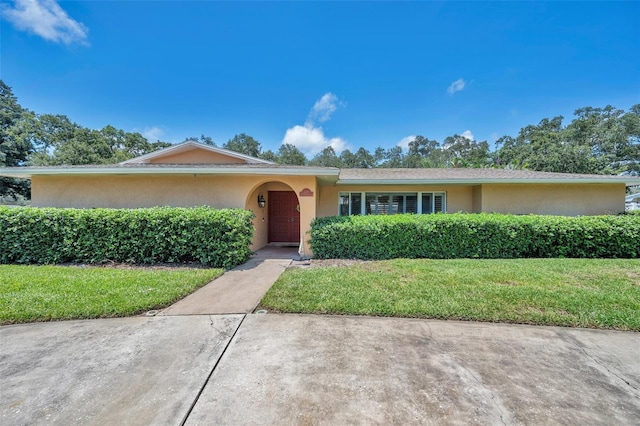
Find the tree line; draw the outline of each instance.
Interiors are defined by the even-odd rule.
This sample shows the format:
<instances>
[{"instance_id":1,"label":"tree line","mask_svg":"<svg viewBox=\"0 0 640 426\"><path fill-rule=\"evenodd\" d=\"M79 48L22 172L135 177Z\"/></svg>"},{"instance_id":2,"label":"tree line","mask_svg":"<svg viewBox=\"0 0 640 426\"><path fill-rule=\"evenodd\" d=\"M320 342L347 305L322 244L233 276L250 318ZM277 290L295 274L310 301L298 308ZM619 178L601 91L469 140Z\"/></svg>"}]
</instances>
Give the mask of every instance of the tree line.
<instances>
[{"instance_id":1,"label":"tree line","mask_svg":"<svg viewBox=\"0 0 640 426\"><path fill-rule=\"evenodd\" d=\"M224 147L250 155L283 164L351 168L505 168L552 172L595 174L619 174L640 175L640 103L626 111L610 106L602 108L585 107L575 111L575 116L568 125L564 125L562 116L542 119L538 124L523 127L516 136L503 136L496 141L493 151L488 141L473 140L461 135L455 134L446 138L441 142L418 135L409 144L406 153L399 145L390 148L378 147L372 152L363 147L353 151L345 149L339 155L330 145L308 160L296 146L283 144L277 152L261 151L259 143L252 138L243 134L228 142Z\"/></svg>"},{"instance_id":2,"label":"tree line","mask_svg":"<svg viewBox=\"0 0 640 426\"><path fill-rule=\"evenodd\" d=\"M282 164L345 168L439 168L454 167L527 169L538 171L599 174L640 174L640 104L636 104L627 111L610 106L602 108L587 107L576 110L570 124L564 125L562 116L542 119L539 123L523 127L516 136L504 136L497 140L493 150L487 141L478 141L456 134L438 142L418 134L409 144L406 153L399 145L390 148L378 147L372 152L363 147L353 151L346 149L338 154L330 145L309 159L295 145L282 144L277 151L263 150L259 141L241 132L223 144L222 148ZM173 145L162 141L150 142L138 132L126 132L109 125L99 130L90 129L73 122L66 115L52 114L37 114L21 106L9 87L0 79L0 167L112 164L155 151ZM29 181L0 177L0 201L29 199ZM216 146L211 136L184 138Z\"/></svg>"}]
</instances>

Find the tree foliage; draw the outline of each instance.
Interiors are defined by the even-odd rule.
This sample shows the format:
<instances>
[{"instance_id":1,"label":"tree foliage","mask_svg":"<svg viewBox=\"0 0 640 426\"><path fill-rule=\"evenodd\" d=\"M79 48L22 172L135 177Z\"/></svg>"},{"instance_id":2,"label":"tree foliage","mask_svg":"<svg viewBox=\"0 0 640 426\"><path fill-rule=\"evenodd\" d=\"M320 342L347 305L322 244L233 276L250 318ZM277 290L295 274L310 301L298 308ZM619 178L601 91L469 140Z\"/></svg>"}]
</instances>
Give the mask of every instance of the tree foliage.
<instances>
[{"instance_id":1,"label":"tree foliage","mask_svg":"<svg viewBox=\"0 0 640 426\"><path fill-rule=\"evenodd\" d=\"M31 141L34 151L29 164L38 166L49 165L76 165L99 164L113 164L169 146L169 143L159 141L151 143L138 132L125 132L109 125L100 130L88 129L70 121L66 116L58 115L43 114L36 119L35 128Z\"/></svg>"},{"instance_id":2,"label":"tree foliage","mask_svg":"<svg viewBox=\"0 0 640 426\"><path fill-rule=\"evenodd\" d=\"M29 141L30 121L33 114L20 106L10 87L0 80L0 167L10 167L24 165L32 151ZM0 201L20 201L30 196L30 183L26 180L0 177Z\"/></svg>"},{"instance_id":3,"label":"tree foliage","mask_svg":"<svg viewBox=\"0 0 640 426\"><path fill-rule=\"evenodd\" d=\"M242 133L236 135L231 139L224 144L222 148L250 156L258 158L261 153L261 144L251 136Z\"/></svg>"},{"instance_id":4,"label":"tree foliage","mask_svg":"<svg viewBox=\"0 0 640 426\"><path fill-rule=\"evenodd\" d=\"M398 146L387 149L378 146L372 154L363 147L354 152L347 149L338 154L329 146L310 160L309 165L345 168L371 168L375 167L396 168L483 168L487 167L521 169L552 172L597 174L621 174L640 175L640 103L626 111L610 106L602 108L585 107L575 111L575 117L567 126L563 124L564 117L543 118L538 124L524 126L516 136L505 135L496 141L496 149L492 151L489 143L454 134L440 142L418 135L409 144L406 152Z\"/></svg>"},{"instance_id":5,"label":"tree foliage","mask_svg":"<svg viewBox=\"0 0 640 426\"><path fill-rule=\"evenodd\" d=\"M301 150L294 145L290 144L282 144L279 149L275 159L279 164L296 165L304 165L308 162Z\"/></svg>"},{"instance_id":6,"label":"tree foliage","mask_svg":"<svg viewBox=\"0 0 640 426\"><path fill-rule=\"evenodd\" d=\"M195 141L204 144L216 147L217 145L214 141L212 137L201 134L200 138L196 137L187 137L183 142L191 141Z\"/></svg>"},{"instance_id":7,"label":"tree foliage","mask_svg":"<svg viewBox=\"0 0 640 426\"><path fill-rule=\"evenodd\" d=\"M516 137L504 136L497 141L498 148L494 155L496 165L501 167L524 168L539 171L600 174L619 174L623 173L637 175L640 171L640 104L632 106L628 112L609 106L602 108L585 107L575 111L576 118L567 126L563 126L563 117L545 118L536 125L529 125L521 129Z\"/></svg>"},{"instance_id":8,"label":"tree foliage","mask_svg":"<svg viewBox=\"0 0 640 426\"><path fill-rule=\"evenodd\" d=\"M406 167L412 168L429 167L444 167L444 163L442 159L442 150L439 142L418 135L410 142L406 161Z\"/></svg>"},{"instance_id":9,"label":"tree foliage","mask_svg":"<svg viewBox=\"0 0 640 426\"><path fill-rule=\"evenodd\" d=\"M309 165L313 166L324 167L341 167L342 165L340 158L337 155L333 147L332 146L328 146L321 151L321 152L317 154L309 161Z\"/></svg>"},{"instance_id":10,"label":"tree foliage","mask_svg":"<svg viewBox=\"0 0 640 426\"><path fill-rule=\"evenodd\" d=\"M463 167L480 168L485 167L490 164L490 154L488 142L484 141L479 142L456 134L446 138L443 145L442 153L447 167L452 167L459 168Z\"/></svg>"},{"instance_id":11,"label":"tree foliage","mask_svg":"<svg viewBox=\"0 0 640 426\"><path fill-rule=\"evenodd\" d=\"M277 162L277 154L271 150L267 150L267 151L262 152L259 157L261 159L273 162Z\"/></svg>"}]
</instances>

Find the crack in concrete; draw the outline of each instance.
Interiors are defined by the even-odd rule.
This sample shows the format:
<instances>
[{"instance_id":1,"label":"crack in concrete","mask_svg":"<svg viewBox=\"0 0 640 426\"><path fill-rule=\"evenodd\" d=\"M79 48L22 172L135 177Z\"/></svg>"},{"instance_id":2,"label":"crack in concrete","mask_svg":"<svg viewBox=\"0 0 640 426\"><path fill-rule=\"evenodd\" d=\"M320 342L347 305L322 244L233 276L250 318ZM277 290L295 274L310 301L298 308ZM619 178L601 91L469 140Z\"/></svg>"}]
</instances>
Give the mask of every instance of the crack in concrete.
<instances>
[{"instance_id":1,"label":"crack in concrete","mask_svg":"<svg viewBox=\"0 0 640 426\"><path fill-rule=\"evenodd\" d=\"M492 389L490 388L482 381L468 368L462 364L458 363L459 366L463 369L483 388L488 391L492 399L493 404L498 410L500 414L500 420L503 425L508 426L504 419L504 412L501 407L496 401L496 396Z\"/></svg>"},{"instance_id":2,"label":"crack in concrete","mask_svg":"<svg viewBox=\"0 0 640 426\"><path fill-rule=\"evenodd\" d=\"M433 331L428 321L426 321L425 324L429 332L428 336L427 337L428 340L432 340L433 338Z\"/></svg>"},{"instance_id":3,"label":"crack in concrete","mask_svg":"<svg viewBox=\"0 0 640 426\"><path fill-rule=\"evenodd\" d=\"M214 325L213 316L211 315L209 315L210 327L212 328L220 334L225 338L227 338L231 336L231 334L230 334L226 331L221 330ZM234 333L235 335L235 330Z\"/></svg>"},{"instance_id":4,"label":"crack in concrete","mask_svg":"<svg viewBox=\"0 0 640 426\"><path fill-rule=\"evenodd\" d=\"M577 339L570 335L566 333L562 332L560 334L573 344L573 345L579 349L590 359L599 366L604 369L608 373L612 375L617 378L631 388L638 397L640 397L640 390L631 383L624 378L619 375L615 372L611 370L603 363L601 361L590 354L587 351L580 343Z\"/></svg>"}]
</instances>

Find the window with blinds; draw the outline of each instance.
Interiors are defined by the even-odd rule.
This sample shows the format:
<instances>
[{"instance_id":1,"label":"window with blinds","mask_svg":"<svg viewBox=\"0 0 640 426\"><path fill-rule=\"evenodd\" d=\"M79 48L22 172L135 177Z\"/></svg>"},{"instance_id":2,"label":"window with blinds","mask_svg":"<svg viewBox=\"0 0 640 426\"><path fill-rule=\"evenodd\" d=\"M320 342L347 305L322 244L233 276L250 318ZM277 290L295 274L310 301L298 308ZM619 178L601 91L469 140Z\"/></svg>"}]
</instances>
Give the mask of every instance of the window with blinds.
<instances>
[{"instance_id":1,"label":"window with blinds","mask_svg":"<svg viewBox=\"0 0 640 426\"><path fill-rule=\"evenodd\" d=\"M446 211L445 200L446 196L445 192L393 193L345 192L339 194L339 215L359 215L363 214L384 215L394 214L419 213L428 214L442 212Z\"/></svg>"},{"instance_id":2,"label":"window with blinds","mask_svg":"<svg viewBox=\"0 0 640 426\"><path fill-rule=\"evenodd\" d=\"M339 215L343 216L350 215L361 215L362 205L362 193L340 193L339 198Z\"/></svg>"},{"instance_id":3,"label":"window with blinds","mask_svg":"<svg viewBox=\"0 0 640 426\"><path fill-rule=\"evenodd\" d=\"M445 193L422 193L422 214L436 213L440 213L445 212Z\"/></svg>"}]
</instances>

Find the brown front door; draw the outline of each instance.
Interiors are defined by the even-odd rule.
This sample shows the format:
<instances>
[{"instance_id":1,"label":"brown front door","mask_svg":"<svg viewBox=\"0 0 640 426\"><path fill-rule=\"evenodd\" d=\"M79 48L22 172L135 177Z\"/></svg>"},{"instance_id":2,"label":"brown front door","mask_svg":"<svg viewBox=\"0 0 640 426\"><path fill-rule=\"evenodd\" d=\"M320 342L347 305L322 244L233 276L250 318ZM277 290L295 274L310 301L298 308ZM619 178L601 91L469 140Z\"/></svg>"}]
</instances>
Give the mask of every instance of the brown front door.
<instances>
[{"instance_id":1,"label":"brown front door","mask_svg":"<svg viewBox=\"0 0 640 426\"><path fill-rule=\"evenodd\" d=\"M294 243L298 244L300 240L300 217L298 200L294 191L269 191L268 196L269 232L269 242L279 242Z\"/></svg>"}]
</instances>

